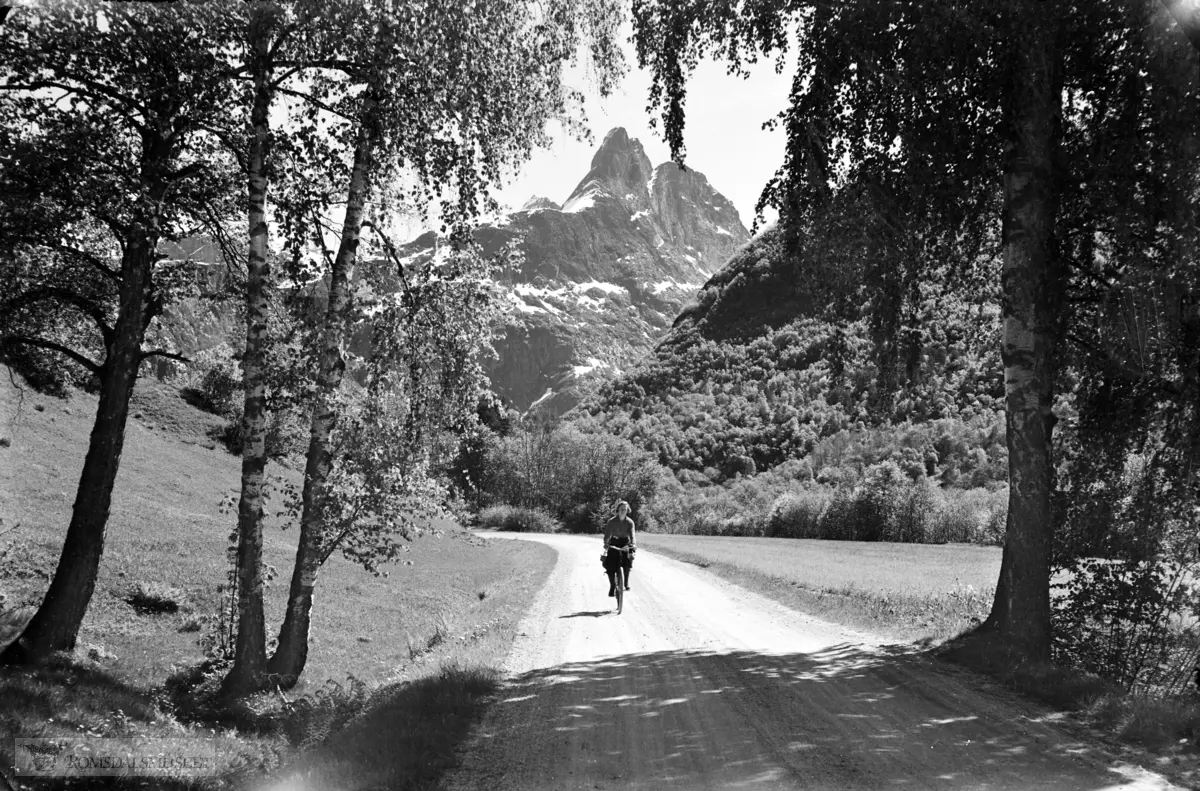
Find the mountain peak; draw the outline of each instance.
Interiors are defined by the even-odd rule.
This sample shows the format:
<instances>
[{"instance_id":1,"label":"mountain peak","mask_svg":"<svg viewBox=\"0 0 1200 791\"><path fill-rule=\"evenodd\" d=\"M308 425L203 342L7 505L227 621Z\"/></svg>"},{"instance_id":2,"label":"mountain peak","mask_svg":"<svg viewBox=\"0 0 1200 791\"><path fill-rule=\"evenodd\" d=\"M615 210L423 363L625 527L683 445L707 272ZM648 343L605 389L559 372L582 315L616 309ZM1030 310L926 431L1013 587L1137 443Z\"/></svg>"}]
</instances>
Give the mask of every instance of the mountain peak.
<instances>
[{"instance_id":1,"label":"mountain peak","mask_svg":"<svg viewBox=\"0 0 1200 791\"><path fill-rule=\"evenodd\" d=\"M521 207L520 211L524 211L528 212L543 209L554 209L556 210L561 208L557 203L547 198L540 196L533 196Z\"/></svg>"},{"instance_id":2,"label":"mountain peak","mask_svg":"<svg viewBox=\"0 0 1200 791\"><path fill-rule=\"evenodd\" d=\"M646 195L648 183L653 173L653 167L640 142L635 138L631 138L623 127L615 127L607 133L592 159L590 170L567 199L566 204L585 194L599 191L622 197L630 193L640 196Z\"/></svg>"},{"instance_id":3,"label":"mountain peak","mask_svg":"<svg viewBox=\"0 0 1200 791\"><path fill-rule=\"evenodd\" d=\"M617 152L636 148L641 149L640 141L634 138L630 138L624 127L619 126L609 130L593 158L592 167L596 166L598 160L607 152Z\"/></svg>"},{"instance_id":4,"label":"mountain peak","mask_svg":"<svg viewBox=\"0 0 1200 791\"><path fill-rule=\"evenodd\" d=\"M495 341L496 358L486 368L493 388L519 409L559 414L569 409L620 366L643 355L666 335L674 318L700 287L749 237L733 206L697 171L666 164L653 168L641 144L618 126L607 133L594 152L589 170L563 206L536 195L500 222L481 225L474 234L486 256L516 242L522 254L519 265L505 270L496 283L507 305L502 336ZM433 238L398 251L402 261L425 262L436 253Z\"/></svg>"}]
</instances>

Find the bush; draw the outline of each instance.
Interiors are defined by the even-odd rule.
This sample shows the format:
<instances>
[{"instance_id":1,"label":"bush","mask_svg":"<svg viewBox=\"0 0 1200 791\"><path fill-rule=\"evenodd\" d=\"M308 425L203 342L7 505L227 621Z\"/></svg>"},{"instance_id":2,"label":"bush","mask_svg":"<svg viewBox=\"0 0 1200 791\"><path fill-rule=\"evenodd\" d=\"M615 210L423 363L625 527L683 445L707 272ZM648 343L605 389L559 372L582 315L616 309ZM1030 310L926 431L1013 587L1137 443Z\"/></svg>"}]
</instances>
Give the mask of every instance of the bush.
<instances>
[{"instance_id":1,"label":"bush","mask_svg":"<svg viewBox=\"0 0 1200 791\"><path fill-rule=\"evenodd\" d=\"M981 531L971 539L972 543L1000 546L1004 546L1007 526L1008 504L1008 486L989 492L990 501L988 514Z\"/></svg>"},{"instance_id":2,"label":"bush","mask_svg":"<svg viewBox=\"0 0 1200 791\"><path fill-rule=\"evenodd\" d=\"M940 505L932 526L932 532L927 540L933 543L970 543L997 546L1003 545L1006 526L1007 506L1007 488L992 490L978 488L967 490L946 489L941 492Z\"/></svg>"},{"instance_id":3,"label":"bush","mask_svg":"<svg viewBox=\"0 0 1200 791\"><path fill-rule=\"evenodd\" d=\"M210 438L220 443L233 455L242 455L244 447L244 429L242 419L242 408L239 407L234 416L228 418L224 424L218 427L210 428L207 433Z\"/></svg>"},{"instance_id":4,"label":"bush","mask_svg":"<svg viewBox=\"0 0 1200 791\"><path fill-rule=\"evenodd\" d=\"M146 583L140 581L126 596L125 601L137 611L143 614L171 613L178 612L185 599L184 593L178 589L159 582Z\"/></svg>"},{"instance_id":5,"label":"bush","mask_svg":"<svg viewBox=\"0 0 1200 791\"><path fill-rule=\"evenodd\" d=\"M765 535L771 537L800 538L821 538L821 518L832 497L826 489L806 489L799 491L785 493L778 497L772 505L767 520Z\"/></svg>"},{"instance_id":6,"label":"bush","mask_svg":"<svg viewBox=\"0 0 1200 791\"><path fill-rule=\"evenodd\" d=\"M267 457L271 459L283 459L291 456L304 455L308 448L310 424L306 416L294 408L268 412L265 445ZM243 404L239 403L230 409L225 423L208 431L209 437L225 446L230 453L240 456L244 447Z\"/></svg>"},{"instance_id":7,"label":"bush","mask_svg":"<svg viewBox=\"0 0 1200 791\"><path fill-rule=\"evenodd\" d=\"M479 514L479 523L483 527L515 532L533 532L546 533L559 532L563 527L554 517L539 509L533 508L524 508L505 505L487 507Z\"/></svg>"},{"instance_id":8,"label":"bush","mask_svg":"<svg viewBox=\"0 0 1200 791\"><path fill-rule=\"evenodd\" d=\"M910 543L932 543L936 524L941 511L936 490L926 479L922 478L905 486L901 492L894 513L894 523L885 535L890 536L886 540Z\"/></svg>"},{"instance_id":9,"label":"bush","mask_svg":"<svg viewBox=\"0 0 1200 791\"><path fill-rule=\"evenodd\" d=\"M832 540L856 540L858 535L858 506L852 490L845 487L836 488L822 514L820 525L821 538Z\"/></svg>"},{"instance_id":10,"label":"bush","mask_svg":"<svg viewBox=\"0 0 1200 791\"><path fill-rule=\"evenodd\" d=\"M225 344L195 354L188 370L180 379L180 387L191 396L193 403L201 408L225 417L232 417L235 411L240 409L244 399L242 373L232 348Z\"/></svg>"},{"instance_id":11,"label":"bush","mask_svg":"<svg viewBox=\"0 0 1200 791\"><path fill-rule=\"evenodd\" d=\"M649 505L661 487L671 485L670 472L659 466L651 455L622 438L606 434L588 434L570 426L521 429L497 440L487 450L487 472L480 488L485 500L494 504L539 509L564 522L570 531L593 532L600 529L616 501L625 499L630 505L630 517L641 527L652 526L655 519L648 514Z\"/></svg>"},{"instance_id":12,"label":"bush","mask_svg":"<svg viewBox=\"0 0 1200 791\"><path fill-rule=\"evenodd\" d=\"M311 422L307 414L294 407L271 411L268 416L268 423L266 441L266 453L269 458L277 459L306 454L310 439Z\"/></svg>"},{"instance_id":13,"label":"bush","mask_svg":"<svg viewBox=\"0 0 1200 791\"><path fill-rule=\"evenodd\" d=\"M929 539L931 543L968 543L972 536L978 532L982 521L982 515L970 495L979 490L971 490L952 496L944 493L942 497L942 505Z\"/></svg>"},{"instance_id":14,"label":"bush","mask_svg":"<svg viewBox=\"0 0 1200 791\"><path fill-rule=\"evenodd\" d=\"M288 714L282 721L283 732L293 746L310 750L320 746L342 730L352 720L364 712L376 698L378 690L353 676L349 676L347 684L343 685L332 679L327 679L324 686L290 704Z\"/></svg>"},{"instance_id":15,"label":"bush","mask_svg":"<svg viewBox=\"0 0 1200 791\"><path fill-rule=\"evenodd\" d=\"M681 470L660 490L661 494L647 512L655 517L659 531L679 533L921 543L959 542L992 545L1003 545L1007 504L1007 488L963 490L939 487L935 479L917 474L893 458L872 464L860 474L854 467L824 467L816 480L810 479L812 465L789 462L754 476L700 486L687 486L679 480L691 482L704 477L697 473Z\"/></svg>"},{"instance_id":16,"label":"bush","mask_svg":"<svg viewBox=\"0 0 1200 791\"><path fill-rule=\"evenodd\" d=\"M677 483L668 482L651 508L647 509L647 516L652 519L651 528L670 533L688 533L698 535L761 536L765 534L769 509L777 491L767 482L757 477L738 479L700 489L687 490Z\"/></svg>"},{"instance_id":17,"label":"bush","mask_svg":"<svg viewBox=\"0 0 1200 791\"><path fill-rule=\"evenodd\" d=\"M1054 586L1064 595L1054 597L1055 659L1115 682L1128 691L1137 687L1153 689L1172 684L1179 676L1191 673L1196 658L1195 633L1179 627L1180 620L1196 618L1196 599L1189 582L1198 570L1194 561L1159 557L1145 560L1084 558L1076 560L1065 571L1066 580Z\"/></svg>"},{"instance_id":18,"label":"bush","mask_svg":"<svg viewBox=\"0 0 1200 791\"><path fill-rule=\"evenodd\" d=\"M854 539L868 541L898 541L899 507L904 494L906 475L895 462L890 460L872 465L867 470L861 485L854 491Z\"/></svg>"}]
</instances>

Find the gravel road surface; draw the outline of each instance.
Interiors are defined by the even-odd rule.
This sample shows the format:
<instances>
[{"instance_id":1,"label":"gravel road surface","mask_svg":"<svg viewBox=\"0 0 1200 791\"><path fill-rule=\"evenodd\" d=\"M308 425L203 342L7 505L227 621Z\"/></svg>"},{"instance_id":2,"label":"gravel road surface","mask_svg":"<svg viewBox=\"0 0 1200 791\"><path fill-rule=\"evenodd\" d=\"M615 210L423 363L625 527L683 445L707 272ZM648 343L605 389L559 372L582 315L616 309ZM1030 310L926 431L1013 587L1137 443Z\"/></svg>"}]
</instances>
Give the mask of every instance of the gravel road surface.
<instances>
[{"instance_id":1,"label":"gravel road surface","mask_svg":"<svg viewBox=\"0 0 1200 791\"><path fill-rule=\"evenodd\" d=\"M623 615L617 615L599 562L600 542L596 536L521 535L520 539L546 542L559 552L557 565L524 620L508 662L506 685L465 746L460 767L444 781L450 791L513 789L983 789L1176 789L1158 775L1115 759L1037 707L1000 692L966 672L930 660L867 635L801 614L722 580L702 569L641 550L637 556Z\"/></svg>"}]
</instances>

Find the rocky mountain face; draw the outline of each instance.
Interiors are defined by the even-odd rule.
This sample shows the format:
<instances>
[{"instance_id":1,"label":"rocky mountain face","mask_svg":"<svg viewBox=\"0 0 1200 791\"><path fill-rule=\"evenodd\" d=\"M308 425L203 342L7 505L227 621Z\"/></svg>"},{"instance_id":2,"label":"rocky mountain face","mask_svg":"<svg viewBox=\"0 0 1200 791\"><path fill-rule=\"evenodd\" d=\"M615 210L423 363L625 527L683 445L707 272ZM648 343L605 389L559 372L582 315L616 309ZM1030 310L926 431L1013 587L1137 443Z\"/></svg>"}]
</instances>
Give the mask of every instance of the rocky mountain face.
<instances>
[{"instance_id":1,"label":"rocky mountain face","mask_svg":"<svg viewBox=\"0 0 1200 791\"><path fill-rule=\"evenodd\" d=\"M589 171L562 205L538 196L499 222L479 229L477 236L487 254L515 240L525 254L521 271L506 273L503 284L510 309L490 374L493 389L521 411L533 409L559 415L572 407L601 380L627 369L662 339L680 310L750 237L733 204L710 185L702 173L667 162L653 168L640 143L618 127L608 132L594 156ZM400 254L415 263L434 253L437 238L429 232L408 244Z\"/></svg>"},{"instance_id":2,"label":"rocky mountain face","mask_svg":"<svg viewBox=\"0 0 1200 791\"><path fill-rule=\"evenodd\" d=\"M561 414L574 406L600 382L629 369L666 335L677 315L705 283L750 238L733 204L710 185L702 173L669 162L653 167L639 142L620 128L611 129L595 153L589 170L562 205L542 196L530 199L521 209L477 230L476 237L487 255L514 241L525 254L521 270L503 273L501 285L509 308L489 371L493 389L517 409ZM239 347L240 319L232 303L190 298L171 307L160 329L161 343L190 356L226 341ZM212 241L195 238L165 251L169 256L197 261L202 293L219 293L226 268ZM437 253L437 236L429 231L398 250L405 264L418 265ZM158 365L160 377L172 374L175 364L168 361Z\"/></svg>"}]
</instances>

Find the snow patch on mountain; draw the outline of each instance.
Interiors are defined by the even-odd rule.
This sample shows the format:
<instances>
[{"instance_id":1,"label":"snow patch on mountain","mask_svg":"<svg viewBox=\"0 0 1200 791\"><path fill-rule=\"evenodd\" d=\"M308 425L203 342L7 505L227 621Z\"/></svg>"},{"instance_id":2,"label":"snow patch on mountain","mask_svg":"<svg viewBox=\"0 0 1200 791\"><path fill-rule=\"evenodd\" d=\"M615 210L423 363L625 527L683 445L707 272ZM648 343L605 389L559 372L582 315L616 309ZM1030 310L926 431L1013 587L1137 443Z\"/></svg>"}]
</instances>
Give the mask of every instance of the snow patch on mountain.
<instances>
[{"instance_id":1,"label":"snow patch on mountain","mask_svg":"<svg viewBox=\"0 0 1200 791\"><path fill-rule=\"evenodd\" d=\"M533 197L507 218L479 228L475 237L486 256L515 243L525 256L517 268L505 272L499 285L511 304L496 342L497 360L487 368L494 389L519 410L537 409L559 414L579 402L584 393L619 370L607 360L637 360L665 335L677 314L707 280L749 238L732 203L714 189L700 172L667 162L654 168L640 143L619 127L608 132L592 159L590 168L561 205L545 197ZM398 251L415 263L446 248L429 232Z\"/></svg>"},{"instance_id":2,"label":"snow patch on mountain","mask_svg":"<svg viewBox=\"0 0 1200 791\"><path fill-rule=\"evenodd\" d=\"M577 284L575 288L586 293L586 292L597 289L609 293L622 293L628 291L624 287L611 283L592 280L586 282Z\"/></svg>"},{"instance_id":3,"label":"snow patch on mountain","mask_svg":"<svg viewBox=\"0 0 1200 791\"><path fill-rule=\"evenodd\" d=\"M599 368L613 368L610 364L594 357L588 357L586 364L573 366L572 371L575 378L580 378L589 373Z\"/></svg>"},{"instance_id":4,"label":"snow patch on mountain","mask_svg":"<svg viewBox=\"0 0 1200 791\"><path fill-rule=\"evenodd\" d=\"M568 201L562 208L562 213L578 213L594 207L596 202L593 194L585 194Z\"/></svg>"}]
</instances>

